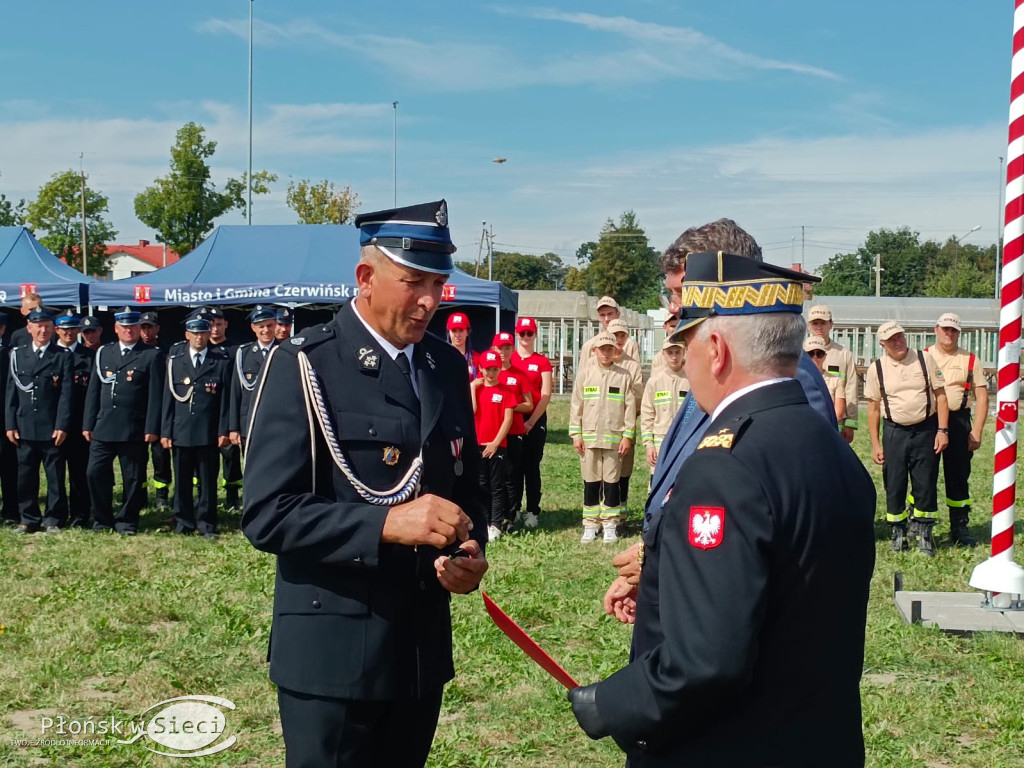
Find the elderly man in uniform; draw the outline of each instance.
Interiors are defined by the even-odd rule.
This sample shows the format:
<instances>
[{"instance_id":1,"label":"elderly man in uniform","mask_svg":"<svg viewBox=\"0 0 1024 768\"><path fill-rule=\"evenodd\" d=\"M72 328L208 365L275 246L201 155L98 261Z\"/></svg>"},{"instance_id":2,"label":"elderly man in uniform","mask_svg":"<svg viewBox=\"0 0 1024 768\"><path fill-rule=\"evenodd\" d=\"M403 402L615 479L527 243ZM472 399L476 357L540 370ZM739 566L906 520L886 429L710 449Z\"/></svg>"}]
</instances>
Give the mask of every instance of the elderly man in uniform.
<instances>
[{"instance_id":1,"label":"elderly man in uniform","mask_svg":"<svg viewBox=\"0 0 1024 768\"><path fill-rule=\"evenodd\" d=\"M606 680L568 693L577 720L592 739L611 735L633 762L647 766L863 766L864 756L859 685L862 670L867 605L874 560L873 515L876 495L869 475L835 429L813 412L795 376L806 332L801 314L806 275L722 252L690 254L687 261L679 330L671 337L686 344L685 370L693 396L711 417L710 428L687 463L668 502L647 533L630 664Z\"/></svg>"},{"instance_id":2,"label":"elderly man in uniform","mask_svg":"<svg viewBox=\"0 0 1024 768\"><path fill-rule=\"evenodd\" d=\"M289 339L292 334L294 323L294 310L286 307L282 307L277 310L276 315L275 337L278 342L283 342Z\"/></svg>"},{"instance_id":3,"label":"elderly man in uniform","mask_svg":"<svg viewBox=\"0 0 1024 768\"><path fill-rule=\"evenodd\" d=\"M936 345L925 350L934 360L944 386L949 413L949 443L942 455L942 462L950 524L951 543L971 547L977 544L968 527L971 508L969 482L973 452L979 448L988 412L988 389L981 362L976 355L959 347L961 324L959 316L953 313L944 313L938 320L935 327ZM972 391L975 399L975 410L973 426L969 400Z\"/></svg>"},{"instance_id":4,"label":"elderly man in uniform","mask_svg":"<svg viewBox=\"0 0 1024 768\"><path fill-rule=\"evenodd\" d=\"M908 349L904 328L894 320L879 326L877 336L884 352L868 369L864 394L868 401L868 423L874 463L882 466L887 508L886 520L891 525L892 551L906 550L911 539L916 538L921 552L932 558L935 554L932 530L937 518L937 485L939 456L949 444L949 410L942 376L929 352ZM907 501L908 476L913 500L908 510ZM879 426L884 416L883 439L879 442Z\"/></svg>"},{"instance_id":5,"label":"elderly man in uniform","mask_svg":"<svg viewBox=\"0 0 1024 768\"><path fill-rule=\"evenodd\" d=\"M173 509L177 533L189 535L198 529L205 539L216 540L218 536L216 497L216 479L219 460L218 449L228 444L230 357L223 349L209 347L211 323L205 317L186 320L186 345L175 345L167 360L165 386L162 398L161 443L165 449L172 452L176 478ZM194 499L193 477L199 478L199 502L197 515Z\"/></svg>"},{"instance_id":6,"label":"elderly man in uniform","mask_svg":"<svg viewBox=\"0 0 1024 768\"><path fill-rule=\"evenodd\" d=\"M247 438L252 397L258 382L259 374L268 355L278 343L275 337L277 325L275 308L264 305L257 305L249 314L250 327L256 339L252 344L239 346L235 353L232 365L230 389L229 420L230 440L236 445L244 446Z\"/></svg>"},{"instance_id":7,"label":"elderly man in uniform","mask_svg":"<svg viewBox=\"0 0 1024 768\"><path fill-rule=\"evenodd\" d=\"M58 345L68 350L72 356L72 369L73 377L71 426L61 452L67 473L70 522L71 527L87 528L90 523L91 510L87 479L87 470L90 446L82 433L86 398L93 365L94 356L79 340L81 319L70 309L58 317L55 322Z\"/></svg>"},{"instance_id":8,"label":"elderly man in uniform","mask_svg":"<svg viewBox=\"0 0 1024 768\"><path fill-rule=\"evenodd\" d=\"M853 354L850 350L835 342L830 337L833 326L832 314L830 308L824 305L817 305L810 308L808 315L808 329L810 333L823 339L826 343L826 355L824 365L825 370L837 376L843 381L846 404L846 415L839 425L843 437L848 443L852 443L858 424L858 380L856 366Z\"/></svg>"},{"instance_id":9,"label":"elderly man in uniform","mask_svg":"<svg viewBox=\"0 0 1024 768\"><path fill-rule=\"evenodd\" d=\"M17 450L13 443L6 439L6 398L11 348L6 332L7 314L0 311L0 496L2 496L2 507L0 507L0 517L3 525L16 526L20 524L20 514L18 510L17 487Z\"/></svg>"},{"instance_id":10,"label":"elderly man in uniform","mask_svg":"<svg viewBox=\"0 0 1024 768\"><path fill-rule=\"evenodd\" d=\"M6 395L6 436L17 448L20 525L18 532L31 533L43 528L49 533L56 533L67 521L67 502L64 466L60 450L71 424L72 406L72 365L70 353L52 342L54 334L54 321L49 313L38 307L29 312L27 326L29 343L12 349ZM48 484L45 517L39 511L39 474L41 464Z\"/></svg>"},{"instance_id":11,"label":"elderly man in uniform","mask_svg":"<svg viewBox=\"0 0 1024 768\"><path fill-rule=\"evenodd\" d=\"M453 266L446 202L359 215L361 258L356 270L358 297L343 307L332 322L309 328L275 349L267 359L255 397L248 445L243 531L256 547L278 556L269 676L277 685L288 766L423 766L436 728L444 684L453 677L449 595L475 590L488 566L483 551L486 534L486 500L479 485L474 423L466 363L455 348L426 332Z\"/></svg>"},{"instance_id":12,"label":"elderly man in uniform","mask_svg":"<svg viewBox=\"0 0 1024 768\"><path fill-rule=\"evenodd\" d=\"M659 265L665 277L665 289L662 294L662 300L673 314L679 309L682 283L686 273L686 259L691 253L723 251L761 262L763 253L754 238L730 219L723 218L703 225L687 229L662 254ZM689 397L678 412L662 442L647 497L644 520L644 531L652 525L669 499L684 462L691 455L708 428L710 420L695 398ZM604 606L607 613L626 623L632 623L632 612L640 579L639 558L640 547L639 542L617 554L611 562L620 573L608 589L604 599ZM796 378L813 410L821 415L829 426L836 428L836 416L833 402L822 376L812 359L804 354L799 359Z\"/></svg>"},{"instance_id":13,"label":"elderly man in uniform","mask_svg":"<svg viewBox=\"0 0 1024 768\"><path fill-rule=\"evenodd\" d=\"M122 535L133 537L137 532L140 513L147 501L145 482L147 444L159 439L161 392L163 377L163 356L160 350L140 341L140 313L126 307L115 315L115 330L118 340L102 346L96 352L94 368L88 387L82 434L91 444L87 474L95 531L115 530ZM113 512L114 458L119 460L123 485L123 504L116 517Z\"/></svg>"}]
</instances>

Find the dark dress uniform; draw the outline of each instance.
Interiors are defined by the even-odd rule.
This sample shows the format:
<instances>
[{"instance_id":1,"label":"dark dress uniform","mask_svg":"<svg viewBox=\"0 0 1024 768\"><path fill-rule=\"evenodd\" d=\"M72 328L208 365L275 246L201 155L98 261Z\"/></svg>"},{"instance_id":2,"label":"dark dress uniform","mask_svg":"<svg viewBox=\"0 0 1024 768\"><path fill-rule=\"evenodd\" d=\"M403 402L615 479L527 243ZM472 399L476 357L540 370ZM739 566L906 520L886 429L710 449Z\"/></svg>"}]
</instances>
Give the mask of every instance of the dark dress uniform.
<instances>
[{"instance_id":1,"label":"dark dress uniform","mask_svg":"<svg viewBox=\"0 0 1024 768\"><path fill-rule=\"evenodd\" d=\"M261 369L266 359L276 342L265 349L257 342L250 344L239 346L232 361L230 395L230 431L239 432L244 443L248 436L248 430L251 412L251 405Z\"/></svg>"},{"instance_id":2,"label":"dark dress uniform","mask_svg":"<svg viewBox=\"0 0 1024 768\"><path fill-rule=\"evenodd\" d=\"M67 470L70 520L71 526L86 527L90 524L91 505L87 479L87 470L90 451L90 444L83 435L83 429L85 404L94 361L94 355L79 342L70 349L73 369L72 404L71 426L67 438L61 447Z\"/></svg>"},{"instance_id":3,"label":"dark dress uniform","mask_svg":"<svg viewBox=\"0 0 1024 768\"><path fill-rule=\"evenodd\" d=\"M190 533L198 528L203 535L217 533L216 480L219 460L218 437L228 435L228 420L230 359L224 350L208 346L202 353L203 359L198 368L192 364L193 349L187 344L175 346L167 360L163 391L161 437L171 439L174 473L176 479L173 507L178 533ZM199 503L197 516L193 494L193 477L198 477Z\"/></svg>"},{"instance_id":4,"label":"dark dress uniform","mask_svg":"<svg viewBox=\"0 0 1024 768\"><path fill-rule=\"evenodd\" d=\"M219 449L222 466L222 483L225 489L225 506L229 508L237 508L239 504L239 499L242 483L241 451L239 446L229 443L228 445ZM217 344L211 341L208 345L209 349L219 349L231 359L234 355L235 346L225 341Z\"/></svg>"},{"instance_id":5,"label":"dark dress uniform","mask_svg":"<svg viewBox=\"0 0 1024 768\"><path fill-rule=\"evenodd\" d=\"M169 489L173 480L171 451L164 449L159 440L150 444L150 457L153 468L153 479L152 483L155 493L155 503L158 509L163 509L169 506ZM168 352L168 346L157 339L153 345L160 349L162 353L166 356ZM155 322L155 313L147 313L143 313L142 322ZM147 319L147 314L153 314L151 319Z\"/></svg>"},{"instance_id":6,"label":"dark dress uniform","mask_svg":"<svg viewBox=\"0 0 1024 768\"><path fill-rule=\"evenodd\" d=\"M92 432L87 478L96 530L115 528L118 532L133 534L137 529L140 513L147 501L145 478L147 448L145 435L159 435L163 356L160 350L138 341L128 353L122 353L120 341L106 344L97 351L93 374L88 387L83 429ZM113 512L114 457L119 460L124 490L122 507L115 519Z\"/></svg>"},{"instance_id":7,"label":"dark dress uniform","mask_svg":"<svg viewBox=\"0 0 1024 768\"><path fill-rule=\"evenodd\" d=\"M19 431L18 469L19 508L21 523L32 530L66 524L67 512L64 471L60 448L55 445L52 435L55 430L68 432L71 426L72 408L72 354L51 340L40 357L31 344L11 349L6 398L6 429ZM41 463L48 483L45 518L39 512L39 468Z\"/></svg>"},{"instance_id":8,"label":"dark dress uniform","mask_svg":"<svg viewBox=\"0 0 1024 768\"><path fill-rule=\"evenodd\" d=\"M6 402L11 348L5 343L5 339L0 338L0 410L0 495L2 499L0 514L4 523L17 524L21 521L18 509L17 483L18 465L16 447L6 438Z\"/></svg>"},{"instance_id":9,"label":"dark dress uniform","mask_svg":"<svg viewBox=\"0 0 1024 768\"><path fill-rule=\"evenodd\" d=\"M473 522L472 536L483 546L486 533L486 500L479 486L474 424L465 362L453 347L429 334L415 346L413 364L419 387L418 398L408 377L370 335L349 303L327 324L306 330L276 348L268 358L256 396L247 453L243 531L256 548L278 556L269 676L277 684L289 766L321 765L328 758L346 765L368 765L371 756L346 750L361 722L380 733L381 719L388 718L395 732L374 745L373 764L393 766L423 765L435 729L443 685L453 677L449 594L438 582L433 564L438 550L380 543L388 507L367 502L340 468L344 462L353 477L373 490L397 486L422 450L423 467L419 491L444 497L461 507ZM325 441L321 415L336 433L336 441ZM344 733L330 731L341 720L347 725ZM305 388L311 380L319 384L316 395Z\"/></svg>"},{"instance_id":10,"label":"dark dress uniform","mask_svg":"<svg viewBox=\"0 0 1024 768\"><path fill-rule=\"evenodd\" d=\"M786 381L752 391L724 408L683 468L669 502L644 535L645 558L638 597L631 664L596 686L596 705L603 725L629 757L630 766L862 766L864 762L859 686L862 668L867 602L873 564L875 491L867 472L839 435L810 408L798 382Z\"/></svg>"}]
</instances>

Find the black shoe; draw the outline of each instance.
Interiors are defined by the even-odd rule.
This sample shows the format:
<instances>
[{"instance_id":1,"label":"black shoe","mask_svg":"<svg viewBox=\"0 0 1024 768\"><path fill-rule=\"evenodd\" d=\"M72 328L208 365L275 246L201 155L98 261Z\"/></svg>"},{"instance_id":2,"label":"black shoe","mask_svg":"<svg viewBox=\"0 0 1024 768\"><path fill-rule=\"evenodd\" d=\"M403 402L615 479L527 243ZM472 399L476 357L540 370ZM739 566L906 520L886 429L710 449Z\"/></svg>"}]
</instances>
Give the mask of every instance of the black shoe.
<instances>
[{"instance_id":1,"label":"black shoe","mask_svg":"<svg viewBox=\"0 0 1024 768\"><path fill-rule=\"evenodd\" d=\"M906 551L908 548L907 535L907 531L905 523L900 523L896 524L890 524L891 530L891 550L897 552Z\"/></svg>"},{"instance_id":2,"label":"black shoe","mask_svg":"<svg viewBox=\"0 0 1024 768\"><path fill-rule=\"evenodd\" d=\"M119 530L118 533L119 535L128 537L137 536L137 531L133 529L125 529L123 530Z\"/></svg>"},{"instance_id":3,"label":"black shoe","mask_svg":"<svg viewBox=\"0 0 1024 768\"><path fill-rule=\"evenodd\" d=\"M23 535L34 533L36 529L24 524L19 524L15 531L16 534Z\"/></svg>"},{"instance_id":4,"label":"black shoe","mask_svg":"<svg viewBox=\"0 0 1024 768\"><path fill-rule=\"evenodd\" d=\"M926 556L930 558L935 558L935 548L932 533L934 525L930 523L923 522L918 524L918 541L919 551Z\"/></svg>"},{"instance_id":5,"label":"black shoe","mask_svg":"<svg viewBox=\"0 0 1024 768\"><path fill-rule=\"evenodd\" d=\"M239 488L236 486L227 486L225 494L225 509L236 511L240 508L240 499Z\"/></svg>"},{"instance_id":6,"label":"black shoe","mask_svg":"<svg viewBox=\"0 0 1024 768\"><path fill-rule=\"evenodd\" d=\"M205 540L215 541L219 539L219 534L209 531L203 533L202 536Z\"/></svg>"},{"instance_id":7,"label":"black shoe","mask_svg":"<svg viewBox=\"0 0 1024 768\"><path fill-rule=\"evenodd\" d=\"M191 535L196 532L194 528L187 528L180 525L176 525L174 532L177 534L187 536Z\"/></svg>"},{"instance_id":8,"label":"black shoe","mask_svg":"<svg viewBox=\"0 0 1024 768\"><path fill-rule=\"evenodd\" d=\"M156 509L160 512L169 508L169 497L167 488L161 488L156 490L155 501Z\"/></svg>"}]
</instances>

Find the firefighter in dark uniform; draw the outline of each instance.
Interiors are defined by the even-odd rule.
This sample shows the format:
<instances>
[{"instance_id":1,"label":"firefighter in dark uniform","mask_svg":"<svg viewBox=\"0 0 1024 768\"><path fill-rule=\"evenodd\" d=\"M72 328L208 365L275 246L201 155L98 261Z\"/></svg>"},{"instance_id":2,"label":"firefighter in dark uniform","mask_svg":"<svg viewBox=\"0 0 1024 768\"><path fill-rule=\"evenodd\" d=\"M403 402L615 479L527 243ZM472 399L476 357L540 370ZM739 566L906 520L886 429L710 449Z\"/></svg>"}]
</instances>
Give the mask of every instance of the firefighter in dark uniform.
<instances>
[{"instance_id":1,"label":"firefighter in dark uniform","mask_svg":"<svg viewBox=\"0 0 1024 768\"><path fill-rule=\"evenodd\" d=\"M6 398L11 348L6 334L7 314L0 311L0 494L2 501L0 508L0 519L4 525L15 526L20 525L20 514L18 510L17 485L17 476L18 468L16 447L6 437Z\"/></svg>"},{"instance_id":2,"label":"firefighter in dark uniform","mask_svg":"<svg viewBox=\"0 0 1024 768\"><path fill-rule=\"evenodd\" d=\"M216 479L219 461L219 449L228 443L230 359L225 350L209 346L211 322L203 317L186 320L186 344L175 345L166 361L165 390L163 394L161 440L164 448L172 451L176 479L173 507L177 533L190 534L197 529L207 539L216 540L218 536L216 495ZM192 477L198 478L199 494L198 511L194 502Z\"/></svg>"},{"instance_id":3,"label":"firefighter in dark uniform","mask_svg":"<svg viewBox=\"0 0 1024 768\"><path fill-rule=\"evenodd\" d=\"M231 441L244 449L248 431L251 403L254 391L257 385L260 371L268 355L277 344L275 336L277 311L272 307L258 304L248 317L251 328L256 338L252 344L241 345L237 348L233 360L230 391L230 421L229 425Z\"/></svg>"},{"instance_id":4,"label":"firefighter in dark uniform","mask_svg":"<svg viewBox=\"0 0 1024 768\"><path fill-rule=\"evenodd\" d=\"M286 307L277 308L275 337L279 343L286 341L291 337L293 331L294 321L294 310Z\"/></svg>"},{"instance_id":5,"label":"firefighter in dark uniform","mask_svg":"<svg viewBox=\"0 0 1024 768\"><path fill-rule=\"evenodd\" d=\"M70 309L55 319L57 344L71 353L73 372L71 428L61 450L67 473L70 522L71 527L88 528L90 521L91 512L87 478L87 469L90 444L82 435L85 404L95 354L87 350L78 339L82 320Z\"/></svg>"},{"instance_id":6,"label":"firefighter in dark uniform","mask_svg":"<svg viewBox=\"0 0 1024 768\"><path fill-rule=\"evenodd\" d=\"M84 347L94 353L102 344L102 325L98 317L94 316L87 316L82 319L80 335Z\"/></svg>"},{"instance_id":7,"label":"firefighter in dark uniform","mask_svg":"<svg viewBox=\"0 0 1024 768\"><path fill-rule=\"evenodd\" d=\"M465 361L453 347L426 332L454 263L445 202L359 215L361 258L355 270L359 296L344 306L332 321L302 331L270 353L254 397L254 414L248 441L243 532L258 549L274 553L278 559L269 676L276 683L288 766L423 766L436 726L444 684L454 676L451 647L450 594L474 591L485 571L486 500L479 486L474 423Z\"/></svg>"},{"instance_id":8,"label":"firefighter in dark uniform","mask_svg":"<svg viewBox=\"0 0 1024 768\"><path fill-rule=\"evenodd\" d=\"M890 321L879 327L877 337L885 353L869 365L863 394L868 401L868 423L874 463L883 466L883 479L886 496L886 520L891 525L892 551L903 551L916 539L921 553L934 558L933 528L937 518L937 485L939 456L949 445L949 410L942 376L931 354L923 350L908 349L904 330L898 322ZM879 427L883 418L884 424L881 444L879 440ZM908 478L911 490L911 500L908 508Z\"/></svg>"},{"instance_id":9,"label":"firefighter in dark uniform","mask_svg":"<svg viewBox=\"0 0 1024 768\"><path fill-rule=\"evenodd\" d=\"M11 349L6 396L6 437L17 447L20 524L18 530L23 533L32 533L43 527L47 533L55 533L66 523L68 514L63 462L60 447L66 439L72 416L72 357L69 352L53 343L54 323L52 315L37 306L28 315L28 343ZM47 484L47 498L45 516L39 513L39 465L42 464Z\"/></svg>"},{"instance_id":10,"label":"firefighter in dark uniform","mask_svg":"<svg viewBox=\"0 0 1024 768\"><path fill-rule=\"evenodd\" d=\"M171 453L164 448L159 440L150 444L150 456L153 467L153 479L152 483L155 493L155 505L160 511L169 508L169 490L172 480ZM156 312L150 311L141 313L140 324L141 340L149 346L158 347L166 356L169 346L161 342L159 337L160 331L159 319Z\"/></svg>"},{"instance_id":11,"label":"firefighter in dark uniform","mask_svg":"<svg viewBox=\"0 0 1024 768\"><path fill-rule=\"evenodd\" d=\"M126 307L115 315L115 331L119 340L102 346L96 352L94 367L87 394L83 433L91 445L87 474L94 522L93 529L99 531L114 529L122 535L136 535L141 509L148 503L145 485L147 444L159 439L161 392L164 359L160 350L140 341L140 313ZM113 512L114 458L119 460L123 485L123 504L116 517Z\"/></svg>"},{"instance_id":12,"label":"firefighter in dark uniform","mask_svg":"<svg viewBox=\"0 0 1024 768\"><path fill-rule=\"evenodd\" d=\"M944 313L935 325L936 345L925 350L933 357L942 377L949 409L949 445L941 455L950 525L950 536L952 544L973 547L977 544L968 527L971 508L969 482L973 452L979 448L988 412L989 397L983 367L978 356L958 346L961 330L960 317L953 313ZM970 405L970 396L973 392L975 403L973 425Z\"/></svg>"},{"instance_id":13,"label":"firefighter in dark uniform","mask_svg":"<svg viewBox=\"0 0 1024 768\"><path fill-rule=\"evenodd\" d=\"M811 408L795 375L805 334L801 313L805 275L728 253L697 253L688 255L678 331L670 338L687 344L685 369L696 403L711 416L711 425L679 476L670 498L644 534L643 567L637 600L631 663L602 682L569 691L575 716L592 739L611 735L635 766L864 766L860 689L867 605L875 554L873 523L875 492L869 475L837 431ZM753 352L762 365L751 371L739 362Z\"/></svg>"},{"instance_id":14,"label":"firefighter in dark uniform","mask_svg":"<svg viewBox=\"0 0 1024 768\"><path fill-rule=\"evenodd\" d=\"M221 483L225 489L225 508L230 509L238 509L240 505L240 495L242 483L242 474L240 446L229 442L219 450L222 458L222 478ZM211 349L219 349L225 352L231 359L234 355L235 347L226 340L227 319L222 309L215 307L204 307L200 312L209 319L211 327L209 345Z\"/></svg>"}]
</instances>

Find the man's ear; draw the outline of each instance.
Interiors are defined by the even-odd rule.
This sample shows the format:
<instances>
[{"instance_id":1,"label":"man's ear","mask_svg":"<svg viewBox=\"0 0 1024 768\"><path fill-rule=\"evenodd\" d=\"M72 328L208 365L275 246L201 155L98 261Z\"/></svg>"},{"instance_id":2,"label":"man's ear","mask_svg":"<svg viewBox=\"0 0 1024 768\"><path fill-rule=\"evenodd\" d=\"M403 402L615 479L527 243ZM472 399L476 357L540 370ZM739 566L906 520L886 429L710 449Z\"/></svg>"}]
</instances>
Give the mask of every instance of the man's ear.
<instances>
[{"instance_id":1,"label":"man's ear","mask_svg":"<svg viewBox=\"0 0 1024 768\"><path fill-rule=\"evenodd\" d=\"M355 274L360 296L361 295L369 296L371 291L371 279L375 273L374 266L364 261L357 262Z\"/></svg>"},{"instance_id":2,"label":"man's ear","mask_svg":"<svg viewBox=\"0 0 1024 768\"><path fill-rule=\"evenodd\" d=\"M730 357L731 351L724 336L720 333L716 331L711 331L706 342L707 352L707 356L711 372L717 378L725 369Z\"/></svg>"}]
</instances>

